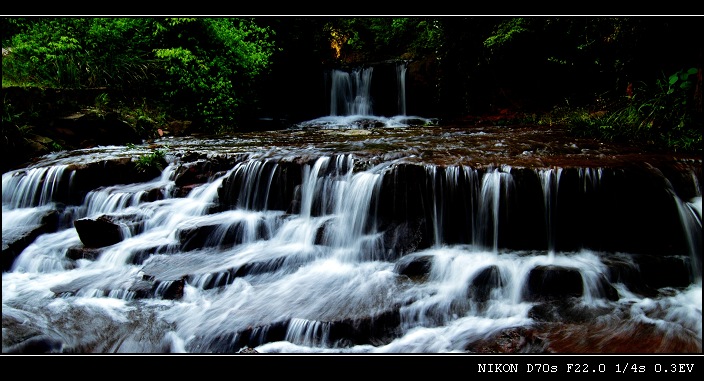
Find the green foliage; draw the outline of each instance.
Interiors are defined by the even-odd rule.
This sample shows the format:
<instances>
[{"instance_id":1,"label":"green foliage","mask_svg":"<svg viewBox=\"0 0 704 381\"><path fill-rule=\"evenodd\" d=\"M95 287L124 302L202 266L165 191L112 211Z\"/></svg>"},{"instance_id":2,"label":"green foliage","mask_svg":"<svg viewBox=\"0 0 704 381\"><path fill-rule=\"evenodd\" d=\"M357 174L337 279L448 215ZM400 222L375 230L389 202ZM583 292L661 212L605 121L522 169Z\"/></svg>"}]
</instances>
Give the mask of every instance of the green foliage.
<instances>
[{"instance_id":1,"label":"green foliage","mask_svg":"<svg viewBox=\"0 0 704 381\"><path fill-rule=\"evenodd\" d=\"M8 98L6 94L3 99L3 106L2 123L14 123L22 118L23 112L21 111L17 111Z\"/></svg>"},{"instance_id":2,"label":"green foliage","mask_svg":"<svg viewBox=\"0 0 704 381\"><path fill-rule=\"evenodd\" d=\"M6 142L9 142L10 136L15 131L23 138L30 134L33 128L32 124L39 118L39 113L32 107L26 110L18 110L10 101L6 93L3 98L3 111L2 116L3 136Z\"/></svg>"},{"instance_id":3,"label":"green foliage","mask_svg":"<svg viewBox=\"0 0 704 381\"><path fill-rule=\"evenodd\" d=\"M499 23L496 28L493 34L485 39L484 46L490 49L497 49L505 46L514 41L518 36L531 31L532 30L529 25L529 20L524 18L510 18Z\"/></svg>"},{"instance_id":4,"label":"green foliage","mask_svg":"<svg viewBox=\"0 0 704 381\"><path fill-rule=\"evenodd\" d=\"M123 120L133 127L141 137L149 139L158 137L158 128L165 126L167 123L167 113L164 107L158 107L144 99L140 99L131 104L123 104L118 105L116 110L119 115L121 120Z\"/></svg>"},{"instance_id":5,"label":"green foliage","mask_svg":"<svg viewBox=\"0 0 704 381\"><path fill-rule=\"evenodd\" d=\"M74 87L78 82L77 73L81 70L77 68L78 62L84 61L83 49L73 31L79 26L75 19L59 18L26 23L26 32L14 35L8 48L9 53L3 56L3 82L31 86Z\"/></svg>"},{"instance_id":6,"label":"green foliage","mask_svg":"<svg viewBox=\"0 0 704 381\"><path fill-rule=\"evenodd\" d=\"M406 17L402 18L386 17L353 17L351 18L334 18L325 25L324 29L328 36L332 49L338 53L341 61L360 61L380 60L418 57L424 54L433 53L441 43L442 37L442 30L440 24L436 18Z\"/></svg>"},{"instance_id":7,"label":"green foliage","mask_svg":"<svg viewBox=\"0 0 704 381\"><path fill-rule=\"evenodd\" d=\"M159 149L153 149L150 153L140 156L136 159L135 164L136 169L141 172L148 172L163 171L167 163L165 159L165 150Z\"/></svg>"},{"instance_id":8,"label":"green foliage","mask_svg":"<svg viewBox=\"0 0 704 381\"><path fill-rule=\"evenodd\" d=\"M210 132L225 132L233 128L237 121L238 108L251 96L253 85L258 78L269 71L269 58L273 53L274 45L271 41L272 32L267 28L260 27L251 19L215 18L199 18L195 19L165 19L157 24L156 33L161 43L153 52L161 62L164 73L159 82L167 99L183 117L202 123Z\"/></svg>"},{"instance_id":9,"label":"green foliage","mask_svg":"<svg viewBox=\"0 0 704 381\"><path fill-rule=\"evenodd\" d=\"M64 149L62 145L54 141L52 141L49 148L52 152L56 152L63 151Z\"/></svg>"},{"instance_id":10,"label":"green foliage","mask_svg":"<svg viewBox=\"0 0 704 381\"><path fill-rule=\"evenodd\" d=\"M146 17L1 17L3 46L3 86L29 86L61 88L106 88L105 95L95 98L95 109L107 111L110 106L146 137L153 137L166 123L166 117L192 121L194 131L220 133L234 131L244 116L252 116L268 98L277 101L290 94L275 94L280 79L316 64L354 64L402 59L428 59L423 69L435 76L426 88L437 92L433 97L439 113L449 117L465 113L491 112L503 107L523 107L512 97L545 101L538 106L543 110L565 99L574 111L553 117L573 124L577 132L617 140L640 140L681 150L695 149L701 142L701 116L693 111L693 69L679 70L648 88L661 71L670 72L679 67L702 66L695 46L699 46L698 23L686 18L638 17L323 17L202 18ZM3 121L21 125L32 114L32 110L14 110L6 104ZM586 111L597 98L604 98L607 105L605 114ZM627 83L639 84L630 98L622 97ZM270 73L274 59L281 72Z\"/></svg>"},{"instance_id":11,"label":"green foliage","mask_svg":"<svg viewBox=\"0 0 704 381\"><path fill-rule=\"evenodd\" d=\"M674 151L695 152L701 153L702 136L701 131L701 120L695 117L696 111L690 105L694 95L693 75L699 72L695 67L678 71L665 79L657 81L653 90L643 83L633 91L633 95L609 106L610 112L600 113L598 117L572 120L571 127L574 132L583 135L604 138L608 140L638 142L657 147L665 147Z\"/></svg>"},{"instance_id":12,"label":"green foliage","mask_svg":"<svg viewBox=\"0 0 704 381\"><path fill-rule=\"evenodd\" d=\"M16 21L21 31L9 39L9 54L3 57L3 83L12 83L16 85L61 88L82 88L106 86L115 87L122 87L142 82L150 76L150 60L140 51L149 43L141 37L148 20L139 18L38 18Z\"/></svg>"},{"instance_id":13,"label":"green foliage","mask_svg":"<svg viewBox=\"0 0 704 381\"><path fill-rule=\"evenodd\" d=\"M51 18L21 19L17 18L4 24L14 35L8 39L9 53L3 57L3 85L11 85L65 88L109 87L133 90L143 88L159 91L163 102L174 116L193 120L212 132L217 132L234 128L237 121L238 108L251 99L256 80L267 72L274 47L271 30L257 26L253 19L225 18Z\"/></svg>"}]
</instances>

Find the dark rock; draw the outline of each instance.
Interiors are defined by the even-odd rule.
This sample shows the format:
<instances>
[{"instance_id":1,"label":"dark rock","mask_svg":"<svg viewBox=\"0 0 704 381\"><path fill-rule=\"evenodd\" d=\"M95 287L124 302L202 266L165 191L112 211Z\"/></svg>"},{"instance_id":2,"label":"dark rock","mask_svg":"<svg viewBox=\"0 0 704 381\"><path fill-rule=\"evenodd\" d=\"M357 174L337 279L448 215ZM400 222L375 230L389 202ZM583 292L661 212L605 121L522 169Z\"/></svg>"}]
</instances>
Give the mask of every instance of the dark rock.
<instances>
[{"instance_id":1,"label":"dark rock","mask_svg":"<svg viewBox=\"0 0 704 381\"><path fill-rule=\"evenodd\" d=\"M218 192L220 202L223 209L231 209L239 207L255 210L288 210L295 199L296 191L302 182L302 168L301 164L290 162L279 162L267 161L263 163L252 163L232 172L228 177L223 180ZM256 192L260 189L268 189L270 192Z\"/></svg>"},{"instance_id":2,"label":"dark rock","mask_svg":"<svg viewBox=\"0 0 704 381\"><path fill-rule=\"evenodd\" d=\"M183 296L185 284L185 277L178 280L170 281L155 282L155 286L153 289L153 293L154 295L163 299L176 300L181 299Z\"/></svg>"},{"instance_id":3,"label":"dark rock","mask_svg":"<svg viewBox=\"0 0 704 381\"><path fill-rule=\"evenodd\" d=\"M328 341L330 346L337 345L342 346L372 344L374 345L387 344L393 340L400 332L401 317L398 309L392 309L376 315L355 319L347 319L331 322L330 327Z\"/></svg>"},{"instance_id":4,"label":"dark rock","mask_svg":"<svg viewBox=\"0 0 704 381\"><path fill-rule=\"evenodd\" d=\"M62 352L63 342L45 335L41 335L32 337L20 343L14 345L8 348L3 348L3 353L10 354L37 355L41 354L60 353Z\"/></svg>"},{"instance_id":5,"label":"dark rock","mask_svg":"<svg viewBox=\"0 0 704 381\"><path fill-rule=\"evenodd\" d=\"M512 328L504 329L499 332L488 337L471 343L466 346L465 350L470 353L493 354L537 353L546 353L548 343L539 334L535 329L523 327Z\"/></svg>"},{"instance_id":6,"label":"dark rock","mask_svg":"<svg viewBox=\"0 0 704 381\"><path fill-rule=\"evenodd\" d=\"M602 260L608 269L608 279L610 283L623 283L630 291L643 296L652 297L657 296L657 290L648 285L645 281L637 264L633 259L633 256L627 256L619 257L614 256L605 258Z\"/></svg>"},{"instance_id":7,"label":"dark rock","mask_svg":"<svg viewBox=\"0 0 704 381\"><path fill-rule=\"evenodd\" d=\"M196 344L192 351L198 352L223 353L235 353L244 348L256 347L265 343L285 340L287 330L289 325L289 321L285 321L257 327L253 327L234 333L235 332L224 333L214 339L210 340L206 343Z\"/></svg>"},{"instance_id":8,"label":"dark rock","mask_svg":"<svg viewBox=\"0 0 704 381\"><path fill-rule=\"evenodd\" d=\"M2 243L2 258L3 272L10 271L15 260L29 245L33 243L35 239L41 235L49 233L56 232L58 228L59 218L59 212L55 210L51 210L46 212L40 219L39 225L22 226L3 228Z\"/></svg>"},{"instance_id":9,"label":"dark rock","mask_svg":"<svg viewBox=\"0 0 704 381\"><path fill-rule=\"evenodd\" d=\"M416 220L414 221L406 221L402 223L396 223L386 227L384 230L383 237L384 248L387 253L385 260L393 260L412 253L416 251L421 244L423 237L422 233L425 227L425 220Z\"/></svg>"},{"instance_id":10,"label":"dark rock","mask_svg":"<svg viewBox=\"0 0 704 381\"><path fill-rule=\"evenodd\" d=\"M480 271L472 280L468 288L467 294L468 298L478 302L485 302L490 299L491 292L493 289L500 288L504 286L498 266L488 266Z\"/></svg>"},{"instance_id":11,"label":"dark rock","mask_svg":"<svg viewBox=\"0 0 704 381\"><path fill-rule=\"evenodd\" d=\"M102 251L98 248L93 248L81 246L74 246L67 249L66 256L67 258L73 260L85 259L93 261L99 256Z\"/></svg>"},{"instance_id":12,"label":"dark rock","mask_svg":"<svg viewBox=\"0 0 704 381\"><path fill-rule=\"evenodd\" d=\"M646 255L636 255L634 257L638 265L642 278L647 286L657 289L664 287L687 287L694 281L694 277L691 258L686 256L668 256Z\"/></svg>"},{"instance_id":13,"label":"dark rock","mask_svg":"<svg viewBox=\"0 0 704 381\"><path fill-rule=\"evenodd\" d=\"M188 251L206 247L212 247L227 248L245 242L247 236L246 231L249 227L245 221L235 221L228 226L224 226L220 224L206 224L179 229L176 234L183 250ZM260 239L269 239L269 233L264 223L258 223L256 230L256 236Z\"/></svg>"},{"instance_id":14,"label":"dark rock","mask_svg":"<svg viewBox=\"0 0 704 381\"><path fill-rule=\"evenodd\" d=\"M599 274L596 287L597 287L597 295L593 295L593 297L604 298L612 301L616 301L620 298L617 290L611 283L607 277L603 274Z\"/></svg>"},{"instance_id":15,"label":"dark rock","mask_svg":"<svg viewBox=\"0 0 704 381\"><path fill-rule=\"evenodd\" d=\"M535 304L528 314L530 318L540 322L583 323L597 320L599 317L613 314L613 309L609 307L599 306L591 306L581 303L577 297L566 297L559 299L543 299L543 301Z\"/></svg>"},{"instance_id":16,"label":"dark rock","mask_svg":"<svg viewBox=\"0 0 704 381\"><path fill-rule=\"evenodd\" d=\"M570 297L579 297L583 295L583 279L578 269L570 268L549 265L547 266L538 266L532 269L528 275L523 295L524 300L531 301L535 301L549 299L564 299Z\"/></svg>"},{"instance_id":17,"label":"dark rock","mask_svg":"<svg viewBox=\"0 0 704 381\"><path fill-rule=\"evenodd\" d=\"M98 248L112 245L122 241L124 238L121 226L111 217L106 215L102 215L96 218L82 218L74 221L74 225L81 241L87 248Z\"/></svg>"},{"instance_id":18,"label":"dark rock","mask_svg":"<svg viewBox=\"0 0 704 381\"><path fill-rule=\"evenodd\" d=\"M414 279L427 277L431 269L433 258L431 255L408 255L398 260L395 265L394 271L400 275L404 275Z\"/></svg>"},{"instance_id":19,"label":"dark rock","mask_svg":"<svg viewBox=\"0 0 704 381\"><path fill-rule=\"evenodd\" d=\"M216 172L221 169L215 167L213 161L202 159L195 162L185 162L179 165L175 172L174 179L175 185L181 187L197 184L202 184L208 182Z\"/></svg>"}]
</instances>

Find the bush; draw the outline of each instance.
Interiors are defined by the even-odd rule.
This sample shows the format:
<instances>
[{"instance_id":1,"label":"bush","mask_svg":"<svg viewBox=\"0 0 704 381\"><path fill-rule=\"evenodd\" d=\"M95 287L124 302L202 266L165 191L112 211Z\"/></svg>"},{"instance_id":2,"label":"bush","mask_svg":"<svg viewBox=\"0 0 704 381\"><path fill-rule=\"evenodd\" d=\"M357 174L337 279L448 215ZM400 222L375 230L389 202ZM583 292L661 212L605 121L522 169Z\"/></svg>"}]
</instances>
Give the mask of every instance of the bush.
<instances>
[{"instance_id":1,"label":"bush","mask_svg":"<svg viewBox=\"0 0 704 381\"><path fill-rule=\"evenodd\" d=\"M165 151L160 149L154 149L149 153L138 157L135 162L135 166L138 171L146 173L149 172L154 172L154 173L163 171L167 164L165 157Z\"/></svg>"},{"instance_id":2,"label":"bush","mask_svg":"<svg viewBox=\"0 0 704 381\"><path fill-rule=\"evenodd\" d=\"M702 153L701 112L694 107L696 68L677 71L663 80L657 80L655 87L651 88L644 84L635 88L631 86L624 97L608 106L609 111L597 114L596 117L574 117L569 120L570 129L579 135L600 137L609 140L638 142L655 147L663 147L680 152Z\"/></svg>"}]
</instances>

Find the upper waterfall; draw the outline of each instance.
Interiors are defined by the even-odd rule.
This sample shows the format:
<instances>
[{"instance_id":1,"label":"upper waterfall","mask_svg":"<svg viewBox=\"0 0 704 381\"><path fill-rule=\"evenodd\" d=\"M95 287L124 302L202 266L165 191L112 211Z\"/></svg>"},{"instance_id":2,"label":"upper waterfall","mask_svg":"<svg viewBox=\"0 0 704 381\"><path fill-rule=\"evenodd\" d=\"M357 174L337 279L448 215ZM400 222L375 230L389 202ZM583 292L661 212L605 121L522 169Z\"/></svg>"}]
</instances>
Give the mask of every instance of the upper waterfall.
<instances>
[{"instance_id":1,"label":"upper waterfall","mask_svg":"<svg viewBox=\"0 0 704 381\"><path fill-rule=\"evenodd\" d=\"M413 125L428 125L436 123L433 119L424 117L407 115L406 94L406 75L407 61L400 61L395 63L394 77L393 82L396 86L381 86L385 91L376 90L375 66L361 67L346 70L338 69L333 69L325 75L329 83L327 87L330 111L328 115L297 124L294 128L363 128L386 127L405 127ZM378 107L381 103L385 107ZM386 91L390 88L395 91Z\"/></svg>"}]
</instances>

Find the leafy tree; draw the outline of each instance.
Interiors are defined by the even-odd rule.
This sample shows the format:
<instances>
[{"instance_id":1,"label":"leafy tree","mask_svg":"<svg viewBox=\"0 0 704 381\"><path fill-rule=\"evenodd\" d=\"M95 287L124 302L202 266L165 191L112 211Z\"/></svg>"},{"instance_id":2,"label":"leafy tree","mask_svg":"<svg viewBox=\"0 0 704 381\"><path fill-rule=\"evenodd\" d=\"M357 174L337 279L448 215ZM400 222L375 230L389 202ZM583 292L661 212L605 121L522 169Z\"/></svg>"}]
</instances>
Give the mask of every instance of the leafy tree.
<instances>
[{"instance_id":1,"label":"leafy tree","mask_svg":"<svg viewBox=\"0 0 704 381\"><path fill-rule=\"evenodd\" d=\"M406 17L402 18L392 17L338 17L332 19L325 24L324 29L328 36L335 58L340 62L365 62L420 57L434 52L441 40L442 32L436 18L426 17Z\"/></svg>"},{"instance_id":2,"label":"leafy tree","mask_svg":"<svg viewBox=\"0 0 704 381\"><path fill-rule=\"evenodd\" d=\"M64 17L8 20L3 26L16 32L7 42L11 53L3 58L3 83L56 88L77 88L104 87L134 91L142 88L157 89L164 105L168 105L174 117L188 118L200 124L202 128L213 132L236 128L239 109L252 99L253 84L268 70L270 57L274 49L271 29L257 26L253 19L225 18L77 18Z\"/></svg>"},{"instance_id":3,"label":"leafy tree","mask_svg":"<svg viewBox=\"0 0 704 381\"><path fill-rule=\"evenodd\" d=\"M156 22L156 36L158 41L154 50L156 57L162 61L163 73L158 82L167 98L182 117L203 123L206 128L213 132L225 132L231 129L238 119L238 112L253 94L253 85L257 79L268 72L271 56L274 50L274 45L271 39L273 31L265 27L259 27L253 19L223 18L166 18Z\"/></svg>"},{"instance_id":4,"label":"leafy tree","mask_svg":"<svg viewBox=\"0 0 704 381\"><path fill-rule=\"evenodd\" d=\"M652 122L630 130L613 118L603 125L609 128L588 128L584 131L608 131L607 137L646 137L654 141L681 141L674 144L681 148L696 145L701 122L701 74L691 75L691 68L701 70L702 47L698 20L688 17L505 17L490 16L398 17L266 17L248 18L120 18L16 17L2 18L3 44L3 85L29 85L64 88L101 87L148 94L150 102L160 101L170 117L192 120L195 127L208 132L227 132L243 124L244 119L267 107L279 109L277 117L310 118L302 109L316 107L315 97L326 85L313 79L325 68L402 59L432 61L433 85L423 87L432 93L433 110L446 118L509 109L528 112L544 112L557 105L617 110L625 110L620 115L647 117ZM662 79L677 74L677 84L689 85L670 94ZM642 112L633 112L635 102L643 102ZM625 101L627 91L636 96Z\"/></svg>"},{"instance_id":5,"label":"leafy tree","mask_svg":"<svg viewBox=\"0 0 704 381\"><path fill-rule=\"evenodd\" d=\"M3 83L17 83L41 86L62 87L76 87L82 82L86 72L84 63L87 59L84 48L81 43L80 35L85 19L58 18L54 19L42 19L25 23L19 22L15 24L26 30L13 36L8 47L9 54L4 54L3 61Z\"/></svg>"},{"instance_id":6,"label":"leafy tree","mask_svg":"<svg viewBox=\"0 0 704 381\"><path fill-rule=\"evenodd\" d=\"M585 106L595 111L607 111L570 119L569 127L575 134L596 136L610 140L636 142L676 150L701 151L701 108L692 107L701 96L696 91L702 51L701 40L695 23L690 19L663 17L559 17L555 18L509 18L499 23L484 43L488 50L492 68L502 70L504 83L520 83L521 78L535 78L534 82L524 82L519 86L527 92L533 91L537 99L548 100L541 106L545 107L560 105L560 96L565 104L577 110Z\"/></svg>"},{"instance_id":7,"label":"leafy tree","mask_svg":"<svg viewBox=\"0 0 704 381\"><path fill-rule=\"evenodd\" d=\"M148 20L139 18L79 18L62 17L58 18L32 18L7 20L8 24L14 25L14 34L2 43L11 52L3 58L3 83L61 88L82 88L106 86L120 88L144 81L149 75L150 57L146 54L149 42L140 32L145 30Z\"/></svg>"}]
</instances>

